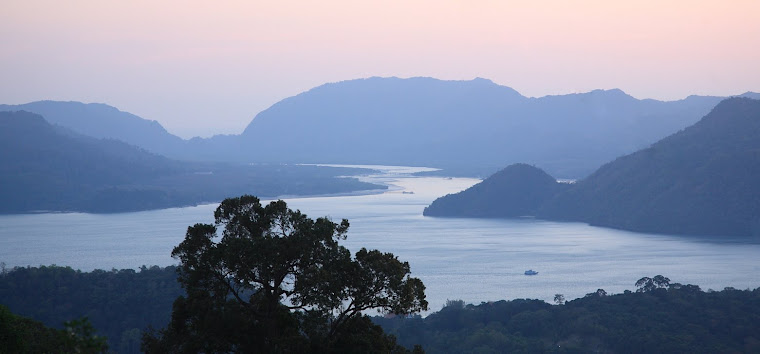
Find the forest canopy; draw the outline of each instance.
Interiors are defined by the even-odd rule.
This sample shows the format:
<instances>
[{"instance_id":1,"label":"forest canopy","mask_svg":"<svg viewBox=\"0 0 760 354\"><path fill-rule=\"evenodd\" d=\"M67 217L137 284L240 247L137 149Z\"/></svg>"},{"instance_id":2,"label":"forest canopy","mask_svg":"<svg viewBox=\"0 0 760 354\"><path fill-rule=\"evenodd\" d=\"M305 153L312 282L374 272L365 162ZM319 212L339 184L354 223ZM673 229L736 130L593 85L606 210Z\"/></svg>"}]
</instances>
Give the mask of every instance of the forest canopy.
<instances>
[{"instance_id":1,"label":"forest canopy","mask_svg":"<svg viewBox=\"0 0 760 354\"><path fill-rule=\"evenodd\" d=\"M274 201L265 206L253 195L225 199L214 212L215 224L198 224L188 227L185 239L173 250L172 255L180 261L178 280L188 295L179 297L174 303L171 321L166 329L145 335L143 348L148 352L297 352L350 351L403 350L365 315L364 311L375 309L384 313L405 315L427 310L423 284L419 279L411 277L409 264L398 260L393 254L363 248L353 255L338 241L345 239L349 225L346 219L337 224L326 218L310 219L299 211L289 209L284 201ZM221 238L216 229L221 229Z\"/></svg>"}]
</instances>

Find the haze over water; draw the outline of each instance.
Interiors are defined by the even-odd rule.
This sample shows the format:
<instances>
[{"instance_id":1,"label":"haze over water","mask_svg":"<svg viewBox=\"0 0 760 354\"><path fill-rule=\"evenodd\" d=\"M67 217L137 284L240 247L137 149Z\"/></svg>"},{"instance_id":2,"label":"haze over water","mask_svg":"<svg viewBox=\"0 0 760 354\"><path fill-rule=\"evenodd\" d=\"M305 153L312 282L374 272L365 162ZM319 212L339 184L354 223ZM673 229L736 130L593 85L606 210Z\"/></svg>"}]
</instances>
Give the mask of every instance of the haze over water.
<instances>
[{"instance_id":1,"label":"haze over water","mask_svg":"<svg viewBox=\"0 0 760 354\"><path fill-rule=\"evenodd\" d=\"M706 242L693 238L635 233L591 226L580 223L565 223L526 219L515 220L436 218L422 216L423 209L437 197L465 189L478 181L474 179L434 177L411 177L407 174L420 169L383 167L384 174L363 177L365 180L393 184L387 193L367 195L286 199L291 208L300 210L311 217L330 216L335 222L345 217L351 224L347 240L342 243L354 252L364 247L393 253L411 265L412 275L423 280L431 310L437 310L449 299L461 299L472 303L521 298L535 298L551 301L555 293L562 293L570 300L601 288L612 294L634 289L635 281L644 276L665 275L675 282L696 284L706 289L719 290L729 286L740 289L760 287L760 244ZM0 260L6 267L55 264L84 270L134 268L144 265L165 266L178 263L170 257L171 249L183 239L186 228L192 224L213 222L213 212L217 204L120 214L86 214L80 213L17 215L0 215ZM537 276L524 276L527 269L539 271Z\"/></svg>"}]
</instances>

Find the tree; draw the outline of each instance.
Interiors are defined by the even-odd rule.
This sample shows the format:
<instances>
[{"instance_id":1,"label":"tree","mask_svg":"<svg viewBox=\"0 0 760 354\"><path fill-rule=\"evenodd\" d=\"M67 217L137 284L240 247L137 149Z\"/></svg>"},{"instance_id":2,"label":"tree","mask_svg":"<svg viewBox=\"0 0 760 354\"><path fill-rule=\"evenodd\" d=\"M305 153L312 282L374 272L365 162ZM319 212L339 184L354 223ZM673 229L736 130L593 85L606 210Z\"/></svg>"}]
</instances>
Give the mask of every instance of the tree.
<instances>
[{"instance_id":1,"label":"tree","mask_svg":"<svg viewBox=\"0 0 760 354\"><path fill-rule=\"evenodd\" d=\"M635 291L640 292L649 292L659 288L666 289L670 286L670 279L661 275L657 275L653 278L643 277L636 282L635 285L638 289Z\"/></svg>"},{"instance_id":2,"label":"tree","mask_svg":"<svg viewBox=\"0 0 760 354\"><path fill-rule=\"evenodd\" d=\"M395 339L383 334L381 329L370 322L363 313L368 310L399 314L409 314L428 309L423 284L419 279L410 277L410 266L391 254L362 248L354 256L338 242L345 239L349 224L345 218L339 225L326 218L311 219L297 210L293 211L281 200L262 206L257 197L246 195L224 200L214 213L215 224L198 224L188 227L185 239L172 251L172 256L180 261L178 280L187 292L187 297L179 297L174 304L171 322L165 330L146 334L143 342L145 351L216 352L243 351L286 352L320 351L335 347L346 349L345 345L365 345L375 350L380 345L396 350ZM217 241L217 229L223 227L221 239Z\"/></svg>"},{"instance_id":3,"label":"tree","mask_svg":"<svg viewBox=\"0 0 760 354\"><path fill-rule=\"evenodd\" d=\"M648 292L654 289L655 287L653 282L651 278L647 277L642 277L642 278L638 280L635 284L637 288L636 292L642 293L644 292Z\"/></svg>"},{"instance_id":4,"label":"tree","mask_svg":"<svg viewBox=\"0 0 760 354\"><path fill-rule=\"evenodd\" d=\"M661 275L656 275L652 280L654 284L657 288L668 288L670 283L670 279Z\"/></svg>"},{"instance_id":5,"label":"tree","mask_svg":"<svg viewBox=\"0 0 760 354\"><path fill-rule=\"evenodd\" d=\"M607 296L607 292L605 290L601 289L597 289L597 291L590 293L586 294L585 297L602 297ZM556 302L556 298L555 296L555 300Z\"/></svg>"},{"instance_id":6,"label":"tree","mask_svg":"<svg viewBox=\"0 0 760 354\"><path fill-rule=\"evenodd\" d=\"M86 317L66 322L64 330L48 327L40 322L11 313L7 307L0 305L0 353L108 353L108 347L105 337L95 336L95 330Z\"/></svg>"},{"instance_id":7,"label":"tree","mask_svg":"<svg viewBox=\"0 0 760 354\"><path fill-rule=\"evenodd\" d=\"M95 329L92 325L87 317L83 317L70 321L64 323L67 345L73 348L72 352L81 353L108 353L108 346L106 338L95 334Z\"/></svg>"},{"instance_id":8,"label":"tree","mask_svg":"<svg viewBox=\"0 0 760 354\"><path fill-rule=\"evenodd\" d=\"M555 294L554 298L554 302L558 305L563 305L565 302L565 298L563 294Z\"/></svg>"}]
</instances>

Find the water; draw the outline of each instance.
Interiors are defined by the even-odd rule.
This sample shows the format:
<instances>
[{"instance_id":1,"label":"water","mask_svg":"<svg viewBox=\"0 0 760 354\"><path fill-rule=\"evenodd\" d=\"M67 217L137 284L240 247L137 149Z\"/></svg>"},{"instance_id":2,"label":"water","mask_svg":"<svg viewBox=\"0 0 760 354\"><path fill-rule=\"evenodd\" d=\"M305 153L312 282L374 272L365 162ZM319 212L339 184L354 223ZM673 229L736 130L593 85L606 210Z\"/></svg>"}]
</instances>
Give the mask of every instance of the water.
<instances>
[{"instance_id":1,"label":"water","mask_svg":"<svg viewBox=\"0 0 760 354\"><path fill-rule=\"evenodd\" d=\"M462 190L478 181L474 179L430 177L410 177L405 174L416 170L387 167L384 175L366 176L366 180L393 184L387 193L370 195L287 199L289 206L313 217L330 216L336 221L346 217L352 223L345 245L354 252L362 247L389 252L410 263L413 275L424 280L431 309L438 310L449 299L461 299L471 303L521 298L534 298L551 301L556 293L563 293L567 299L577 298L601 288L612 294L634 289L634 282L644 276L665 275L675 282L696 284L703 288L719 290L729 286L741 289L760 287L760 244L709 242L692 238L635 233L591 226L580 223L564 223L527 219L511 220L434 218L421 216L424 207L437 197ZM101 215L78 213L0 216L0 259L7 267L58 264L84 270L134 268L144 265L168 266L177 262L170 257L171 250L183 239L187 226L201 222L212 223L215 204L201 206L140 212ZM528 269L539 271L538 275L526 277L523 273Z\"/></svg>"}]
</instances>

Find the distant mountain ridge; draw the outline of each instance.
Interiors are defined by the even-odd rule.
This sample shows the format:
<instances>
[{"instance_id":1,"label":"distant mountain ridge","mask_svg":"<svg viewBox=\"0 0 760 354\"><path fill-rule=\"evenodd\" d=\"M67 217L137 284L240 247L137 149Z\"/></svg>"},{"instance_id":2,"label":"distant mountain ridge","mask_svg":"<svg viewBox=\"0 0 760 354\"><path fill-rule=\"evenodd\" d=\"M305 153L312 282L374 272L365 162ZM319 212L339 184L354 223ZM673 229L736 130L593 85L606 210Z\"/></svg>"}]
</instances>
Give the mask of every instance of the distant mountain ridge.
<instances>
[{"instance_id":1,"label":"distant mountain ridge","mask_svg":"<svg viewBox=\"0 0 760 354\"><path fill-rule=\"evenodd\" d=\"M184 140L167 132L157 121L144 119L133 114L121 111L114 107L105 104L91 103L48 101L39 101L18 105L0 105L0 111L26 111L35 113L44 117L48 122L65 127L79 134L101 139L116 139L137 146L152 152L168 156L175 156L175 151L179 151L187 145Z\"/></svg>"},{"instance_id":2,"label":"distant mountain ridge","mask_svg":"<svg viewBox=\"0 0 760 354\"><path fill-rule=\"evenodd\" d=\"M43 101L19 105L0 105L0 110L25 110L41 114L52 123L92 137L118 139L168 157L182 160L238 162L421 165L476 173L491 172L502 166L517 162L526 162L543 168L557 176L572 178L585 176L606 161L646 146L665 136L694 123L720 101L721 97L693 96L677 101L638 100L619 90L596 90L586 93L527 98L511 88L480 78L468 81L446 81L429 78L382 78L374 77L326 84L281 101L258 114L240 135L222 135L184 140L169 133L155 121L148 121L106 105Z\"/></svg>"},{"instance_id":3,"label":"distant mountain ridge","mask_svg":"<svg viewBox=\"0 0 760 354\"><path fill-rule=\"evenodd\" d=\"M498 85L484 78L467 81L444 81L428 78L370 78L326 84L279 102L256 116L241 136L241 149L260 161L354 163L422 165L447 168L473 167L496 167L518 162L534 164L563 177L579 177L589 173L606 161L646 146L665 136L694 123L723 98L692 96L684 100L668 102L636 99L619 90L595 90L588 93L528 98L508 87Z\"/></svg>"},{"instance_id":4,"label":"distant mountain ridge","mask_svg":"<svg viewBox=\"0 0 760 354\"><path fill-rule=\"evenodd\" d=\"M434 216L491 217L495 213L508 207L529 209L530 215L551 220L580 221L592 224L636 231L669 234L751 237L760 239L760 186L757 182L760 171L760 101L747 98L731 98L723 101L697 123L637 152L624 156L604 165L591 175L571 185L529 182L523 177L540 170L519 172L522 178L498 179L502 172L459 194L437 199L425 211L425 215ZM499 189L535 193L554 193L549 197L544 196L531 206L517 199L517 206L509 206L515 201L509 193L498 192ZM462 205L475 204L471 210L489 210L475 215L461 211ZM498 217L513 217L524 215L512 212L499 212ZM512 165L503 171L517 171L519 165ZM481 185L492 186L487 189Z\"/></svg>"}]
</instances>

